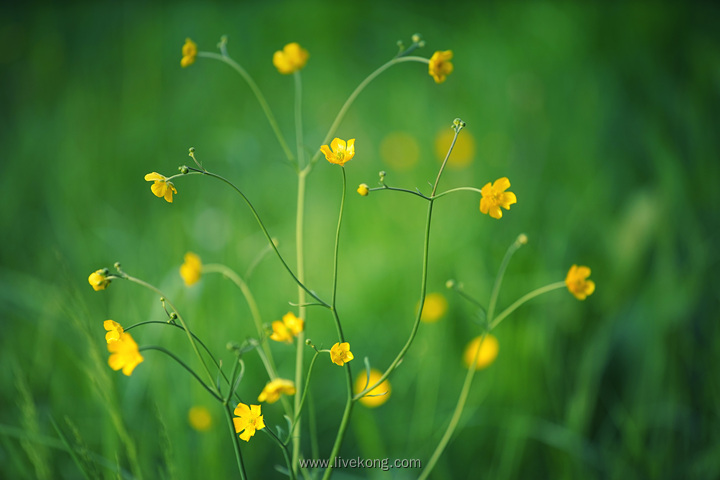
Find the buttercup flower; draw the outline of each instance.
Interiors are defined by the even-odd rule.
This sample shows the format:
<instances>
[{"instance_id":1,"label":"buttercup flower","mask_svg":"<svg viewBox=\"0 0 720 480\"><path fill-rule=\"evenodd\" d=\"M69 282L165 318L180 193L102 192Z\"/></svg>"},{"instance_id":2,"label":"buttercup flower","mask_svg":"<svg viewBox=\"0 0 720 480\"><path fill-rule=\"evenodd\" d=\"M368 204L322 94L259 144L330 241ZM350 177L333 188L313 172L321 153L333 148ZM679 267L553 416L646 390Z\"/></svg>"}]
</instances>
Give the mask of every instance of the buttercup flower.
<instances>
[{"instance_id":1,"label":"buttercup flower","mask_svg":"<svg viewBox=\"0 0 720 480\"><path fill-rule=\"evenodd\" d=\"M212 419L211 415L209 411L206 407L202 406L194 406L190 408L188 415L188 420L192 428L198 431L203 432L209 430L212 424Z\"/></svg>"},{"instance_id":2,"label":"buttercup flower","mask_svg":"<svg viewBox=\"0 0 720 480\"><path fill-rule=\"evenodd\" d=\"M148 174L144 177L146 181L155 181L151 187L152 192L158 197L164 197L167 202L172 203L173 201L173 193L177 194L177 191L172 182L167 181L167 178L157 172L153 172Z\"/></svg>"},{"instance_id":3,"label":"buttercup flower","mask_svg":"<svg viewBox=\"0 0 720 480\"><path fill-rule=\"evenodd\" d=\"M362 196L367 196L369 193L369 189L368 185L363 183L364 184L360 184L356 192Z\"/></svg>"},{"instance_id":4,"label":"buttercup flower","mask_svg":"<svg viewBox=\"0 0 720 480\"><path fill-rule=\"evenodd\" d=\"M421 321L428 323L433 323L439 320L445 313L447 311L448 305L447 301L443 295L439 293L430 293L425 298L423 310L421 316Z\"/></svg>"},{"instance_id":5,"label":"buttercup flower","mask_svg":"<svg viewBox=\"0 0 720 480\"><path fill-rule=\"evenodd\" d=\"M275 51L273 58L273 64L281 74L291 74L302 69L305 65L309 57L308 51L304 49L297 43L293 42L284 46L283 51Z\"/></svg>"},{"instance_id":6,"label":"buttercup flower","mask_svg":"<svg viewBox=\"0 0 720 480\"><path fill-rule=\"evenodd\" d=\"M182 48L182 54L181 65L183 68L187 67L195 62L196 57L197 53L197 46L190 38L186 38L185 43Z\"/></svg>"},{"instance_id":7,"label":"buttercup flower","mask_svg":"<svg viewBox=\"0 0 720 480\"><path fill-rule=\"evenodd\" d=\"M107 269L100 269L90 274L88 278L89 283L95 291L103 290L110 284L111 280L107 278L108 273Z\"/></svg>"},{"instance_id":8,"label":"buttercup flower","mask_svg":"<svg viewBox=\"0 0 720 480\"><path fill-rule=\"evenodd\" d=\"M331 163L336 164L343 165L352 159L355 153L354 145L355 139L351 139L346 142L336 137L331 143L330 147L323 145L320 150L325 154L326 159Z\"/></svg>"},{"instance_id":9,"label":"buttercup flower","mask_svg":"<svg viewBox=\"0 0 720 480\"><path fill-rule=\"evenodd\" d=\"M366 395L358 400L364 405L371 408L377 407L385 403L389 399L391 392L391 387L390 382L386 379L376 387L369 391ZM380 371L373 369L370 370L369 381L367 375L361 375L356 379L355 386L355 394L359 393L369 386L373 385L381 378L382 374Z\"/></svg>"},{"instance_id":10,"label":"buttercup flower","mask_svg":"<svg viewBox=\"0 0 720 480\"><path fill-rule=\"evenodd\" d=\"M276 321L272 322L272 328L273 332L270 336L270 338L276 341L290 343L295 335L296 336L303 331L304 325L304 321L296 316L291 312L289 312L282 317L282 321Z\"/></svg>"},{"instance_id":11,"label":"buttercup flower","mask_svg":"<svg viewBox=\"0 0 720 480\"><path fill-rule=\"evenodd\" d=\"M265 428L265 426L261 412L261 407L258 405L249 406L240 402L235 409L233 414L240 418L233 418L233 422L235 427L236 433L240 433L240 439L247 441L254 435L256 431Z\"/></svg>"},{"instance_id":12,"label":"buttercup flower","mask_svg":"<svg viewBox=\"0 0 720 480\"><path fill-rule=\"evenodd\" d=\"M295 386L292 381L284 379L276 379L267 383L263 390L258 397L259 402L275 403L279 399L281 394L289 395L293 395L297 392Z\"/></svg>"},{"instance_id":13,"label":"buttercup flower","mask_svg":"<svg viewBox=\"0 0 720 480\"><path fill-rule=\"evenodd\" d=\"M476 369L481 369L485 368L494 362L498 354L499 348L499 344L497 338L491 334L487 334L483 342L482 336L476 337L467 345L463 356L464 362L467 368L471 367L474 357L479 346L480 348L476 362Z\"/></svg>"},{"instance_id":14,"label":"buttercup flower","mask_svg":"<svg viewBox=\"0 0 720 480\"><path fill-rule=\"evenodd\" d=\"M187 252L184 257L184 262L180 268L180 274L183 279L186 286L191 286L198 282L200 279L202 271L202 263L200 257L194 253L190 252Z\"/></svg>"},{"instance_id":15,"label":"buttercup flower","mask_svg":"<svg viewBox=\"0 0 720 480\"><path fill-rule=\"evenodd\" d=\"M104 327L107 332L105 337L108 344L114 342L119 341L124 332L123 327L118 323L112 320L105 320L104 323Z\"/></svg>"},{"instance_id":16,"label":"buttercup flower","mask_svg":"<svg viewBox=\"0 0 720 480\"><path fill-rule=\"evenodd\" d=\"M454 55L450 49L446 51L436 51L430 59L429 64L429 73L434 79L436 83L443 83L448 75L453 72L453 65L450 61Z\"/></svg>"},{"instance_id":17,"label":"buttercup flower","mask_svg":"<svg viewBox=\"0 0 720 480\"><path fill-rule=\"evenodd\" d=\"M330 351L331 361L337 365L342 366L346 363L352 360L354 357L350 350L350 346L348 342L344 342L342 343L337 343L332 347Z\"/></svg>"},{"instance_id":18,"label":"buttercup flower","mask_svg":"<svg viewBox=\"0 0 720 480\"><path fill-rule=\"evenodd\" d=\"M114 370L122 369L123 374L130 376L137 365L141 363L144 359L139 352L138 346L132 337L129 333L121 333L117 341L108 342L108 350L111 354L108 361L109 366Z\"/></svg>"},{"instance_id":19,"label":"buttercup flower","mask_svg":"<svg viewBox=\"0 0 720 480\"><path fill-rule=\"evenodd\" d=\"M584 300L595 291L595 283L591 280L586 279L590 276L591 272L590 268L586 266L582 266L572 265L566 277L565 282L569 291L579 300Z\"/></svg>"},{"instance_id":20,"label":"buttercup flower","mask_svg":"<svg viewBox=\"0 0 720 480\"><path fill-rule=\"evenodd\" d=\"M482 198L480 202L480 211L484 214L489 214L492 218L499 219L503 216L500 206L509 211L511 205L517 203L517 199L515 194L511 192L505 192L506 189L510 187L510 182L507 177L503 177L492 183L487 183L481 190Z\"/></svg>"}]
</instances>

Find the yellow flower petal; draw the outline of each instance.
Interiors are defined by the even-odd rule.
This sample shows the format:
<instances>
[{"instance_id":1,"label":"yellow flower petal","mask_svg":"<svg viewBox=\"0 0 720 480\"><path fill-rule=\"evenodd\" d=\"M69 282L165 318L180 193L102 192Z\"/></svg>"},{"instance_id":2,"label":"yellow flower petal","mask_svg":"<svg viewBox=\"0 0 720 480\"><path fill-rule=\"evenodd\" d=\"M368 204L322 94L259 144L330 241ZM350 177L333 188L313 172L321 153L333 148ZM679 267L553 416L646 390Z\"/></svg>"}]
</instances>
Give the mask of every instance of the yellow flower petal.
<instances>
[{"instance_id":1,"label":"yellow flower petal","mask_svg":"<svg viewBox=\"0 0 720 480\"><path fill-rule=\"evenodd\" d=\"M151 172L153 173L146 174L144 178L147 181L163 181L163 183L166 179L166 177L156 172Z\"/></svg>"},{"instance_id":2,"label":"yellow flower petal","mask_svg":"<svg viewBox=\"0 0 720 480\"><path fill-rule=\"evenodd\" d=\"M568 290L579 300L584 300L595 291L595 283L592 281L587 279L591 273L590 267L573 265L568 272L565 281Z\"/></svg>"},{"instance_id":3,"label":"yellow flower petal","mask_svg":"<svg viewBox=\"0 0 720 480\"><path fill-rule=\"evenodd\" d=\"M510 205L517 203L517 196L512 192L505 192L506 189L510 187L510 182L507 177L503 177L492 183L488 183L483 186L481 190L482 198L479 207L481 213L488 214L493 218L498 219L502 218L502 212L500 207L510 210Z\"/></svg>"}]
</instances>

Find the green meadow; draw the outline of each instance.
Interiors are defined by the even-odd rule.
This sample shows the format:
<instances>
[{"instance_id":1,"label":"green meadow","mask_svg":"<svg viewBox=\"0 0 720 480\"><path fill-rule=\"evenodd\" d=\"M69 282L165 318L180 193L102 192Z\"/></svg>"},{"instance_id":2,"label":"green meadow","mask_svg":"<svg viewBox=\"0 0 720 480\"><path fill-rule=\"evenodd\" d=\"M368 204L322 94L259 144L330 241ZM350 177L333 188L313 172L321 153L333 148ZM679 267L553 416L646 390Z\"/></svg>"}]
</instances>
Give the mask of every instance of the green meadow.
<instances>
[{"instance_id":1,"label":"green meadow","mask_svg":"<svg viewBox=\"0 0 720 480\"><path fill-rule=\"evenodd\" d=\"M461 413L428 479L720 479L720 297L713 272L719 265L720 225L720 9L710 3L577 4L562 2L302 2L264 2L77 2L65 5L43 2L0 6L0 153L0 230L0 477L38 479L241 478L223 406L172 357L144 346L159 346L176 355L213 387L182 329L166 325L173 311L155 292L119 277L97 292L88 283L90 273L120 263L124 272L157 287L230 376L237 356L228 346L261 340L272 354L279 377L295 380L297 346L260 338L248 300L231 280L208 270L189 288L178 273L186 252L195 252L204 264L224 264L243 278L257 303L265 335L288 312L298 313L298 289L238 191L206 175L188 174L171 180L177 190L171 203L155 196L145 174L177 175L180 165L200 169L187 154L191 146L201 167L229 180L250 200L290 269L296 271L297 172L248 84L227 63L199 55L187 69L179 66L186 37L202 52L217 52L221 36L227 36L227 54L255 80L295 158L299 142L305 163L317 154L342 105L363 80L421 35L424 45L410 54L428 59L437 51L453 50L453 71L438 85L423 62L401 62L381 73L354 100L331 137L355 140L355 156L341 168L321 155L307 177L303 226L305 286L324 301L332 299L355 358L344 367L334 365L326 351L316 357L297 433L301 459L327 459L331 454L348 396L347 371L354 382L366 374L366 364L382 372L394 362L414 329L427 265L426 291L446 299L435 322L421 321L411 345L389 378L392 389L375 409L356 401L337 457L420 461L410 468L334 468L333 479L415 479L423 475L455 412L468 371L462 359L468 342L484 333L489 302L505 253L521 233L528 237L507 265L497 299L496 315L528 292L565 279L571 265L589 266L596 291L580 302L564 286L526 302L491 331L500 346L496 359L475 373ZM438 191L482 186L506 176L518 201L497 220L480 212L480 192L461 190L434 200L427 261L423 262L428 201L412 191L429 196L453 137L456 117L465 122L438 183ZM247 479L289 478L285 458L269 433L260 430L240 447ZM126 327L153 320L130 331L145 358L129 376L110 368L103 321L110 319ZM339 341L332 309L308 305L303 335L322 351ZM237 395L252 405L269 379L257 347L244 353ZM282 76L273 65L273 53L297 41L310 55L298 74ZM286 410L296 399L286 395L281 402L261 404L266 429L288 436ZM302 137L296 138L297 78L301 78ZM336 264L334 254L345 171L347 182ZM306 345L302 365L302 389L315 352ZM205 425L190 424L192 407L206 411ZM322 469L298 469L296 478L322 478ZM210 376L228 392L215 366ZM366 197L355 191L363 182L371 189Z\"/></svg>"}]
</instances>

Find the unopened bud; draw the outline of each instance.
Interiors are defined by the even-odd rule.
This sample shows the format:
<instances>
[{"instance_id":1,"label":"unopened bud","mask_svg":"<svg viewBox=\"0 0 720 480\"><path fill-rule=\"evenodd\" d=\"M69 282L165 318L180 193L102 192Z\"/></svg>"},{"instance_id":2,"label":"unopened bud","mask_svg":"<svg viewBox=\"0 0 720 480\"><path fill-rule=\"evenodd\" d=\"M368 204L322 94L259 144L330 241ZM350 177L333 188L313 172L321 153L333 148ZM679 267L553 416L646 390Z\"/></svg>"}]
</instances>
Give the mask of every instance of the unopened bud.
<instances>
[{"instance_id":1,"label":"unopened bud","mask_svg":"<svg viewBox=\"0 0 720 480\"><path fill-rule=\"evenodd\" d=\"M451 289L455 287L455 281L452 279L448 279L450 280L447 280L445 285L447 289Z\"/></svg>"},{"instance_id":2,"label":"unopened bud","mask_svg":"<svg viewBox=\"0 0 720 480\"><path fill-rule=\"evenodd\" d=\"M517 241L518 244L523 245L527 244L528 243L528 239L527 235L523 233L518 236L516 241Z\"/></svg>"},{"instance_id":3,"label":"unopened bud","mask_svg":"<svg viewBox=\"0 0 720 480\"><path fill-rule=\"evenodd\" d=\"M358 194L359 194L362 196L367 196L369 192L369 188L368 185L364 184L360 184L357 190Z\"/></svg>"},{"instance_id":4,"label":"unopened bud","mask_svg":"<svg viewBox=\"0 0 720 480\"><path fill-rule=\"evenodd\" d=\"M184 174L188 174L189 170L190 169L186 166L184 165L179 167L179 172L184 175Z\"/></svg>"}]
</instances>

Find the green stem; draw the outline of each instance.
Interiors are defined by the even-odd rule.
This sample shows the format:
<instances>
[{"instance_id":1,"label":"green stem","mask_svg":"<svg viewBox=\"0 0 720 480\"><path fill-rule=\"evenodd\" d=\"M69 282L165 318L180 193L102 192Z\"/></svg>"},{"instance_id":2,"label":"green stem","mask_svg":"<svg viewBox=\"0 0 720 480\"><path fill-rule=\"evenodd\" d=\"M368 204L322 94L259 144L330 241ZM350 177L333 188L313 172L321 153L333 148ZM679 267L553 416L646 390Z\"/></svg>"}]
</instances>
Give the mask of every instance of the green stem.
<instances>
[{"instance_id":1,"label":"green stem","mask_svg":"<svg viewBox=\"0 0 720 480\"><path fill-rule=\"evenodd\" d=\"M165 348L158 346L144 346L139 348L139 351L154 350L164 353L173 359L178 363L192 375L209 393L219 401L223 403L223 399L200 378L195 371L191 368L178 357Z\"/></svg>"},{"instance_id":2,"label":"green stem","mask_svg":"<svg viewBox=\"0 0 720 480\"><path fill-rule=\"evenodd\" d=\"M350 107L361 92L379 75L392 66L399 63L413 61L423 63L429 63L428 59L421 57L409 56L399 57L394 58L383 65L370 74L367 78L360 83L348 98L337 115L325 137L321 145L326 145L333 136ZM311 160L311 164L316 162L322 152L318 150Z\"/></svg>"},{"instance_id":3,"label":"green stem","mask_svg":"<svg viewBox=\"0 0 720 480\"><path fill-rule=\"evenodd\" d=\"M428 265L429 251L430 231L435 192L436 192L441 176L456 142L459 132L462 128L457 128L449 150L440 168L434 184L430 198L428 200L428 208L424 235L423 260L421 279L421 288L418 311L408 339L399 353L387 369L375 384L368 386L353 397L353 401L356 401L385 381L402 360L412 344L419 328L421 317L426 295L426 289L428 274Z\"/></svg>"},{"instance_id":4,"label":"green stem","mask_svg":"<svg viewBox=\"0 0 720 480\"><path fill-rule=\"evenodd\" d=\"M234 425L232 414L230 407L226 402L223 406L223 410L230 430L231 435L233 438L234 450L237 464L240 475L242 480L246 480L247 476L245 469L241 451L240 447L239 438Z\"/></svg>"},{"instance_id":5,"label":"green stem","mask_svg":"<svg viewBox=\"0 0 720 480\"><path fill-rule=\"evenodd\" d=\"M501 322L523 304L533 298L545 293L558 289L566 287L564 280L559 282L553 283L537 289L523 296L507 308L490 323L489 328L491 330L498 326L500 322Z\"/></svg>"},{"instance_id":6,"label":"green stem","mask_svg":"<svg viewBox=\"0 0 720 480\"><path fill-rule=\"evenodd\" d=\"M308 387L315 362L320 352L316 352L312 359L310 364L305 382L306 387L303 392L300 400L298 405L295 410L295 416L292 423L286 441L282 444L287 445L292 437L295 429L300 420L300 414L306 398L308 391ZM296 397L301 397L296 392Z\"/></svg>"},{"instance_id":7,"label":"green stem","mask_svg":"<svg viewBox=\"0 0 720 480\"><path fill-rule=\"evenodd\" d=\"M517 240L509 246L501 263L501 265L495 280L488 307L487 316L487 321L490 325L493 322L495 310L500 289L504 275L512 255L523 245Z\"/></svg>"},{"instance_id":8,"label":"green stem","mask_svg":"<svg viewBox=\"0 0 720 480\"><path fill-rule=\"evenodd\" d=\"M428 462L425 466L418 480L423 480L427 478L433 469L437 461L442 454L454 432L459 422L469 393L473 378L476 371L477 359L481 350L482 345L487 335L485 331L477 348L472 362L467 374L457 403L449 424L444 434Z\"/></svg>"},{"instance_id":9,"label":"green stem","mask_svg":"<svg viewBox=\"0 0 720 480\"><path fill-rule=\"evenodd\" d=\"M219 60L225 63L235 70L246 82L256 97L262 108L287 158L293 164L295 160L280 130L277 122L263 94L253 79L242 66L226 55L223 55L210 52L198 52L197 56Z\"/></svg>"},{"instance_id":10,"label":"green stem","mask_svg":"<svg viewBox=\"0 0 720 480\"><path fill-rule=\"evenodd\" d=\"M433 197L433 199L436 199L454 192L461 191L471 191L483 194L481 190L474 187L457 187L459 188L454 188L438 194Z\"/></svg>"}]
</instances>

